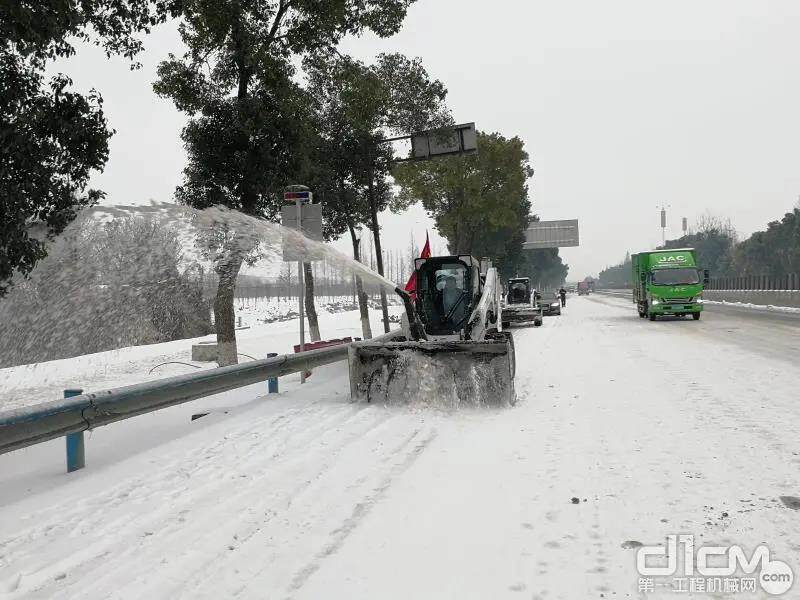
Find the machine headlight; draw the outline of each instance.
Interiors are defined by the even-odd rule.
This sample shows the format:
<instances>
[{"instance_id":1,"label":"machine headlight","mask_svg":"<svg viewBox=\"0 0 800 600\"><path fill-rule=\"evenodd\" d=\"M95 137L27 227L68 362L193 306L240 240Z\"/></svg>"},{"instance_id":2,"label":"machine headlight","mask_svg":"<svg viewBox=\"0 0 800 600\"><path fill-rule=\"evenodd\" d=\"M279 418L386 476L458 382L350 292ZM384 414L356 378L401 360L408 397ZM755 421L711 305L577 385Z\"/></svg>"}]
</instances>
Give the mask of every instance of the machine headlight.
<instances>
[{"instance_id":1,"label":"machine headlight","mask_svg":"<svg viewBox=\"0 0 800 600\"><path fill-rule=\"evenodd\" d=\"M651 305L657 305L661 304L661 301L655 298L654 298L652 299L651 300Z\"/></svg>"},{"instance_id":2,"label":"machine headlight","mask_svg":"<svg viewBox=\"0 0 800 600\"><path fill-rule=\"evenodd\" d=\"M553 302L555 303L551 303L551 307L555 308L560 306L560 303L558 302Z\"/></svg>"}]
</instances>

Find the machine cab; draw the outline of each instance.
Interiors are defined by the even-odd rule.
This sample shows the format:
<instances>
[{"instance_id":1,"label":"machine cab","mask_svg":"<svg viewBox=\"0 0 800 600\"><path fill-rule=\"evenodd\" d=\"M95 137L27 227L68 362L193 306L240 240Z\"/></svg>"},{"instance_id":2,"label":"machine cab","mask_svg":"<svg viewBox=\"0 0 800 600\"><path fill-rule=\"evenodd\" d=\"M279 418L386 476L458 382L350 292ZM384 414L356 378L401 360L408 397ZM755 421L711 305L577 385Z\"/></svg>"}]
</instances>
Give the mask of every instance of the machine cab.
<instances>
[{"instance_id":1,"label":"machine cab","mask_svg":"<svg viewBox=\"0 0 800 600\"><path fill-rule=\"evenodd\" d=\"M513 304L531 304L531 291L529 278L514 278L508 280L508 289L506 297L506 303L510 305Z\"/></svg>"},{"instance_id":2,"label":"machine cab","mask_svg":"<svg viewBox=\"0 0 800 600\"><path fill-rule=\"evenodd\" d=\"M482 281L479 261L469 255L416 259L415 264L417 276L416 309L427 335L454 335L465 329L472 312L482 293Z\"/></svg>"}]
</instances>

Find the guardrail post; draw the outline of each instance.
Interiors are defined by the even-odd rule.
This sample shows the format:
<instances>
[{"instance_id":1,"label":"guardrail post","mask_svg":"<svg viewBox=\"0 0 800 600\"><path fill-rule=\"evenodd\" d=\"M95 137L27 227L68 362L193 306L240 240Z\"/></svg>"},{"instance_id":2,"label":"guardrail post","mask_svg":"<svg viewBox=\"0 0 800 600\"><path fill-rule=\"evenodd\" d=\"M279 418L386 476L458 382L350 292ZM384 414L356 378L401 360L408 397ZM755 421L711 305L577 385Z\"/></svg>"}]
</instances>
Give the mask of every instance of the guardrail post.
<instances>
[{"instance_id":1,"label":"guardrail post","mask_svg":"<svg viewBox=\"0 0 800 600\"><path fill-rule=\"evenodd\" d=\"M66 451L67 473L81 469L85 467L85 458L84 431L74 433L66 434ZM83 394L83 389L66 389L63 394L65 399Z\"/></svg>"},{"instance_id":2,"label":"guardrail post","mask_svg":"<svg viewBox=\"0 0 800 600\"><path fill-rule=\"evenodd\" d=\"M274 377L268 379L268 393L272 394L273 393L279 393L278 378ZM279 355L276 353L268 353L266 358L273 358Z\"/></svg>"}]
</instances>

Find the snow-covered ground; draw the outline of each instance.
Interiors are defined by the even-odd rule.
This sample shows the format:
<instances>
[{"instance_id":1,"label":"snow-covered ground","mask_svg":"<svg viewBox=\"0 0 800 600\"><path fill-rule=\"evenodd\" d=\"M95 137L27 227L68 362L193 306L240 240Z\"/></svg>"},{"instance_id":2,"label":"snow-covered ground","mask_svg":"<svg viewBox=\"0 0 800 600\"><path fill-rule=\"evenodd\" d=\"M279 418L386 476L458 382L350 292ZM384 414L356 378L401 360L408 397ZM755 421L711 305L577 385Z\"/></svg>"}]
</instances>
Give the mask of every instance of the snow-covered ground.
<instances>
[{"instance_id":1,"label":"snow-covered ground","mask_svg":"<svg viewBox=\"0 0 800 600\"><path fill-rule=\"evenodd\" d=\"M635 560L636 544L659 544L670 533L694 534L698 544L739 544L749 550L765 542L775 557L800 570L800 516L791 498L800 496L800 410L796 392L800 366L794 354L782 358L749 344L745 328L719 336L722 320L643 322L624 298L569 298L563 317L546 318L543 328L515 329L518 404L513 407L445 413L423 408L351 404L344 365L321 368L302 389L290 380L278 397L257 397L253 386L206 401L239 405L190 423L186 405L99 429L87 441L87 469L68 475L62 474L63 442L51 442L0 457L0 593L10 598L207 598L488 599L674 598L674 592L639 593ZM147 432L166 414L182 415L168 442ZM113 449L113 438L125 439L125 452L98 457L97 446ZM694 598L767 597L762 594L685 594Z\"/></svg>"}]
</instances>

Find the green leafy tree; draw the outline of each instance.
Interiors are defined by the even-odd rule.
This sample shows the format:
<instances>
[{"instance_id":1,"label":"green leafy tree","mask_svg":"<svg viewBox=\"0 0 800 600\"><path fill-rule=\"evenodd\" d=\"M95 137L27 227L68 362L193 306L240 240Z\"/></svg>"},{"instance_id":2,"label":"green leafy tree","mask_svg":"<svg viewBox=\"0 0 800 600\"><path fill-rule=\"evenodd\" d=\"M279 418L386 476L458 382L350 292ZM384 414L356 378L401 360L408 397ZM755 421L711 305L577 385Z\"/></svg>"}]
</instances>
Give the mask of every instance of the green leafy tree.
<instances>
[{"instance_id":1,"label":"green leafy tree","mask_svg":"<svg viewBox=\"0 0 800 600\"><path fill-rule=\"evenodd\" d=\"M132 59L142 48L142 42L136 37L173 13L173 2L148 0L87 0L75 1L43 0L39 2L8 1L0 3L0 156L0 297L7 293L15 272L27 276L38 261L46 255L47 244L74 219L79 209L97 202L103 196L102 191L87 188L92 171L102 170L108 156L108 140L112 134L102 110L102 98L95 90L85 96L70 90L71 80L61 73L46 79L43 72L50 61L74 55L75 40L101 45L108 55L119 54Z\"/></svg>"},{"instance_id":2,"label":"green leafy tree","mask_svg":"<svg viewBox=\"0 0 800 600\"><path fill-rule=\"evenodd\" d=\"M360 233L363 225L367 224L371 219L367 198L361 189L353 183L350 161L354 148L343 136L343 128L336 124L337 111L319 113L327 127L327 136L318 138L314 153L314 157L310 180L316 197L320 199L323 207L323 235L325 240L330 241L338 239L345 234L349 234L353 248L353 257L357 262L362 262ZM370 339L372 335L369 313L368 299L361 276L356 272L353 274L360 313L363 339Z\"/></svg>"},{"instance_id":3,"label":"green leafy tree","mask_svg":"<svg viewBox=\"0 0 800 600\"><path fill-rule=\"evenodd\" d=\"M529 277L538 289L544 290L557 288L563 284L569 271L568 265L564 264L557 248L524 250L522 259L515 272L521 276Z\"/></svg>"},{"instance_id":4,"label":"green leafy tree","mask_svg":"<svg viewBox=\"0 0 800 600\"><path fill-rule=\"evenodd\" d=\"M752 236L735 247L732 254L732 272L741 276L755 276L766 275L773 278L782 278L792 274L800 274L800 206L785 214L781 220L770 222L765 231L756 232Z\"/></svg>"},{"instance_id":5,"label":"green leafy tree","mask_svg":"<svg viewBox=\"0 0 800 600\"><path fill-rule=\"evenodd\" d=\"M306 97L293 79L293 58L315 52L332 51L343 36L370 30L383 37L398 32L411 0L329 0L322 2L291 0L182 0L180 34L189 51L180 57L172 56L159 66L156 93L172 99L178 108L193 117L182 134L190 160L175 196L182 202L200 209L218 203L251 215L272 218L276 215L278 191L307 173ZM242 248L235 234L216 266L219 281L214 311L221 365L237 362L233 301L236 276L252 248Z\"/></svg>"},{"instance_id":6,"label":"green leafy tree","mask_svg":"<svg viewBox=\"0 0 800 600\"><path fill-rule=\"evenodd\" d=\"M631 283L632 269L630 253L626 253L624 260L620 263L600 271L598 278L600 287L616 288L614 287L630 287Z\"/></svg>"},{"instance_id":7,"label":"green leafy tree","mask_svg":"<svg viewBox=\"0 0 800 600\"><path fill-rule=\"evenodd\" d=\"M54 77L46 87L38 70L27 68L22 60L10 53L0 53L0 92L3 107L0 119L0 297L8 292L15 272L27 275L46 254L47 242L62 231L75 217L79 208L96 203L104 193L87 187L91 171L102 169L108 157L108 140L110 136L99 95L95 93L85 96L67 90L70 80L62 75Z\"/></svg>"},{"instance_id":8,"label":"green leafy tree","mask_svg":"<svg viewBox=\"0 0 800 600\"><path fill-rule=\"evenodd\" d=\"M360 259L355 229L363 222L372 230L378 273L385 275L378 213L387 206L391 197L390 172L393 157L391 147L383 141L386 135L401 135L447 124L452 121L444 104L446 90L441 82L431 79L419 59L410 59L400 54L381 54L371 65L340 55L320 54L306 61L310 94L314 98L321 141L319 146L318 175L328 188L328 221L342 232L349 230L354 247L354 257ZM389 330L386 290L381 288L384 329ZM368 325L365 301L361 301L365 337Z\"/></svg>"},{"instance_id":9,"label":"green leafy tree","mask_svg":"<svg viewBox=\"0 0 800 600\"><path fill-rule=\"evenodd\" d=\"M470 156L446 158L423 163L405 163L397 166L393 172L396 182L401 188L395 207L403 208L420 201L434 221L439 232L447 241L451 253L491 257L505 277L513 276L524 258L522 246L531 206L528 196L527 180L534 174L523 142L518 137L506 138L497 133L478 133L479 154Z\"/></svg>"}]
</instances>

